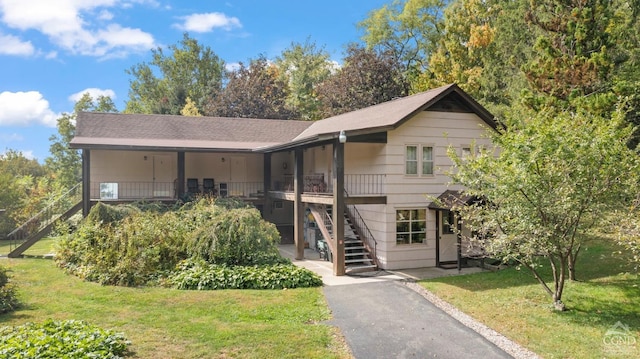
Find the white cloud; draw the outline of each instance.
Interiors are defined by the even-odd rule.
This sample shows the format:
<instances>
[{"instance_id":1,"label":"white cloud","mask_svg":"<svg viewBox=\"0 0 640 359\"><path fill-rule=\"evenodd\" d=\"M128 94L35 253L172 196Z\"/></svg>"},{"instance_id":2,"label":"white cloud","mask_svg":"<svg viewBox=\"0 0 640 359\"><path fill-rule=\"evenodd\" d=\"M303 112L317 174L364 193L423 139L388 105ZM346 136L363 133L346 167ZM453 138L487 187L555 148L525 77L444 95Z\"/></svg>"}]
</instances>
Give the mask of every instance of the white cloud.
<instances>
[{"instance_id":1,"label":"white cloud","mask_svg":"<svg viewBox=\"0 0 640 359\"><path fill-rule=\"evenodd\" d=\"M26 158L30 160L36 159L35 154L34 156L33 150L20 150L19 152Z\"/></svg>"},{"instance_id":2,"label":"white cloud","mask_svg":"<svg viewBox=\"0 0 640 359\"><path fill-rule=\"evenodd\" d=\"M131 51L145 51L155 46L154 40L152 35L141 30L123 27L115 23L109 23L113 18L113 13L106 9L113 7L132 4L123 0L28 0L0 0L1 21L8 27L22 31L35 30L40 32L48 37L50 41L61 48L76 54L95 56L105 56L114 51L119 53Z\"/></svg>"},{"instance_id":3,"label":"white cloud","mask_svg":"<svg viewBox=\"0 0 640 359\"><path fill-rule=\"evenodd\" d=\"M6 35L0 34L0 54L9 55L13 55L28 56L34 54L35 51L33 46L30 41L22 41L17 37L10 35Z\"/></svg>"},{"instance_id":4,"label":"white cloud","mask_svg":"<svg viewBox=\"0 0 640 359\"><path fill-rule=\"evenodd\" d=\"M9 92L5 91L0 93L0 126L25 125L34 123L41 124L51 127L55 127L57 118L60 116L53 112L49 107L49 102L43 98L42 94L36 91L20 92Z\"/></svg>"},{"instance_id":5,"label":"white cloud","mask_svg":"<svg viewBox=\"0 0 640 359\"><path fill-rule=\"evenodd\" d=\"M96 97L103 96L110 97L113 101L116 97L114 90L109 89L89 88L85 89L73 94L68 97L69 101L75 103L79 101L85 93L89 93L89 94L94 100L98 98Z\"/></svg>"},{"instance_id":6,"label":"white cloud","mask_svg":"<svg viewBox=\"0 0 640 359\"><path fill-rule=\"evenodd\" d=\"M97 18L100 20L108 21L113 19L114 18L114 14L111 12L107 10L101 10L98 15Z\"/></svg>"},{"instance_id":7,"label":"white cloud","mask_svg":"<svg viewBox=\"0 0 640 359\"><path fill-rule=\"evenodd\" d=\"M229 17L222 13L215 12L211 13L193 14L188 16L180 17L180 19L185 20L180 24L174 24L173 26L181 30L203 33L213 31L214 28L221 28L228 31L234 28L241 28L242 25L239 19L235 17Z\"/></svg>"},{"instance_id":8,"label":"white cloud","mask_svg":"<svg viewBox=\"0 0 640 359\"><path fill-rule=\"evenodd\" d=\"M240 69L240 63L236 62L232 63L225 63L225 70L229 72L231 72L236 71Z\"/></svg>"}]
</instances>

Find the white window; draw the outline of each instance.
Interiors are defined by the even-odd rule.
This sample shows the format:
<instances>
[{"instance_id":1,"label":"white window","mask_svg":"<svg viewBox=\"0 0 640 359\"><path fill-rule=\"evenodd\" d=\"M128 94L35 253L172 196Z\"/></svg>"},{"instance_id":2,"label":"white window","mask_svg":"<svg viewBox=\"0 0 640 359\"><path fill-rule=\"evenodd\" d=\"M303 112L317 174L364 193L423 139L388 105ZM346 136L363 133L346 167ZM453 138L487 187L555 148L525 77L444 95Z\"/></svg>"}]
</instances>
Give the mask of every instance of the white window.
<instances>
[{"instance_id":1,"label":"white window","mask_svg":"<svg viewBox=\"0 0 640 359\"><path fill-rule=\"evenodd\" d=\"M411 244L424 243L426 239L426 209L405 209L396 211L396 244Z\"/></svg>"},{"instance_id":2,"label":"white window","mask_svg":"<svg viewBox=\"0 0 640 359\"><path fill-rule=\"evenodd\" d=\"M406 157L405 159L406 163L405 170L405 174L410 175L418 175L418 146L412 145L408 145L410 146L406 146Z\"/></svg>"},{"instance_id":3,"label":"white window","mask_svg":"<svg viewBox=\"0 0 640 359\"><path fill-rule=\"evenodd\" d=\"M433 175L433 147L427 146L423 146L422 149L422 174L425 175Z\"/></svg>"},{"instance_id":4,"label":"white window","mask_svg":"<svg viewBox=\"0 0 640 359\"><path fill-rule=\"evenodd\" d=\"M407 145L405 152L405 175L417 175L430 176L434 174L434 151L432 146L426 145Z\"/></svg>"},{"instance_id":5,"label":"white window","mask_svg":"<svg viewBox=\"0 0 640 359\"><path fill-rule=\"evenodd\" d=\"M461 152L461 158L463 158L463 159L468 157L471 156L471 147L467 146L463 146Z\"/></svg>"}]
</instances>

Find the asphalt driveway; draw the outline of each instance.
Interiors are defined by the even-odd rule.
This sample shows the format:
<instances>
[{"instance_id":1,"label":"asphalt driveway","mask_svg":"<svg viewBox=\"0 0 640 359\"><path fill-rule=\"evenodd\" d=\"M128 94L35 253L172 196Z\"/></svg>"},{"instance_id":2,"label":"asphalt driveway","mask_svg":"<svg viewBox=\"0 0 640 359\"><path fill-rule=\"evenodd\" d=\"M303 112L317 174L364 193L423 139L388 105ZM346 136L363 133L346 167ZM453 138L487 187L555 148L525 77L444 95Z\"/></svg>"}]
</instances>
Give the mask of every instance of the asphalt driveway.
<instances>
[{"instance_id":1,"label":"asphalt driveway","mask_svg":"<svg viewBox=\"0 0 640 359\"><path fill-rule=\"evenodd\" d=\"M513 358L511 356L474 331L465 326L438 308L414 291L408 288L401 281L379 281L359 284L324 286L324 294L333 313L333 319L327 323L340 328L355 358Z\"/></svg>"}]
</instances>

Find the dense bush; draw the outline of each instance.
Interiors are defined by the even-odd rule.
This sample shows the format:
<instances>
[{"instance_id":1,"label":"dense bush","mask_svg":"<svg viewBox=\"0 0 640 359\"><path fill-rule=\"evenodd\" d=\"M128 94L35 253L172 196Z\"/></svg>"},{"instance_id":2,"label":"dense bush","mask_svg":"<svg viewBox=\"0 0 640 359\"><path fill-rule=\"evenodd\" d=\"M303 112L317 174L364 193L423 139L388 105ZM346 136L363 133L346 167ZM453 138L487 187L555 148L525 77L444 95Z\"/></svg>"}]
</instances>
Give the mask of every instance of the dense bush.
<instances>
[{"instance_id":1,"label":"dense bush","mask_svg":"<svg viewBox=\"0 0 640 359\"><path fill-rule=\"evenodd\" d=\"M63 321L48 320L40 324L29 323L16 327L6 327L0 328L0 357L5 358L99 358L111 359L121 358L126 354L129 343L123 335L99 328L80 321L71 320Z\"/></svg>"},{"instance_id":2,"label":"dense bush","mask_svg":"<svg viewBox=\"0 0 640 359\"><path fill-rule=\"evenodd\" d=\"M0 266L0 313L4 313L15 310L20 304L17 298L15 288L9 281L6 268Z\"/></svg>"},{"instance_id":3,"label":"dense bush","mask_svg":"<svg viewBox=\"0 0 640 359\"><path fill-rule=\"evenodd\" d=\"M322 286L322 280L317 274L307 269L289 263L257 266L233 266L209 264L202 261L187 260L180 263L173 274L169 278L168 283L177 289L198 290L237 289L285 289Z\"/></svg>"},{"instance_id":4,"label":"dense bush","mask_svg":"<svg viewBox=\"0 0 640 359\"><path fill-rule=\"evenodd\" d=\"M58 265L81 278L103 284L111 284L127 286L137 286L146 284L157 276L159 271L172 269L179 261L186 258L183 241L186 234L184 230L185 224L172 212L165 213L136 211L131 213L118 222L104 222L97 220L98 216L88 216L75 233L62 237L58 243L56 258Z\"/></svg>"},{"instance_id":5,"label":"dense bush","mask_svg":"<svg viewBox=\"0 0 640 359\"><path fill-rule=\"evenodd\" d=\"M134 286L151 284L176 268L177 263L189 258L213 264L232 266L243 265L266 265L288 263L280 256L277 246L280 237L275 225L264 221L257 209L238 200L214 200L210 198L202 198L173 211L164 211L148 205L142 206L152 210L143 210L131 205L122 208L101 204L94 206L89 215L78 227L74 233L62 236L58 243L56 258L58 265L67 271L84 279L104 284Z\"/></svg>"},{"instance_id":6,"label":"dense bush","mask_svg":"<svg viewBox=\"0 0 640 359\"><path fill-rule=\"evenodd\" d=\"M240 265L257 265L281 263L282 259L277 247L280 237L279 232L273 224L263 220L258 210L254 208L236 208L218 211L213 219L196 230L187 245L189 256L213 264Z\"/></svg>"}]
</instances>

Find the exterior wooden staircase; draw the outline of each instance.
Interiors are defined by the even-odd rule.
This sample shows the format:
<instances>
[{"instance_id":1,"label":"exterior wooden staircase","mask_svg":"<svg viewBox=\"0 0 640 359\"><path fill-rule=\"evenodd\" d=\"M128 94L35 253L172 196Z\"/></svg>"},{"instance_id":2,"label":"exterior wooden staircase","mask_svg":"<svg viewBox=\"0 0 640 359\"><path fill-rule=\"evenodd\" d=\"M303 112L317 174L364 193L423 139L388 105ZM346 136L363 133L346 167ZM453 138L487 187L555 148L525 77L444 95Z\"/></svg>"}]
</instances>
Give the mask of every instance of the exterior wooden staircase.
<instances>
[{"instance_id":1,"label":"exterior wooden staircase","mask_svg":"<svg viewBox=\"0 0 640 359\"><path fill-rule=\"evenodd\" d=\"M22 257L23 253L38 241L50 233L58 221L67 219L79 211L82 207L82 201L80 200L81 184L77 185L62 196L54 201L19 227L8 234L7 238L10 242L10 251L7 257L14 258Z\"/></svg>"},{"instance_id":2,"label":"exterior wooden staircase","mask_svg":"<svg viewBox=\"0 0 640 359\"><path fill-rule=\"evenodd\" d=\"M361 235L362 231L347 209L345 207L344 216L345 263L346 273L352 273L370 271L375 271L378 267L375 255L375 245L372 249L367 240ZM335 249L332 238L333 234L332 210L331 206L313 205L310 208L316 222L317 223L325 241L330 249L330 253L335 253ZM328 259L332 261L333 255L330 255ZM370 239L374 238L371 235Z\"/></svg>"}]
</instances>

